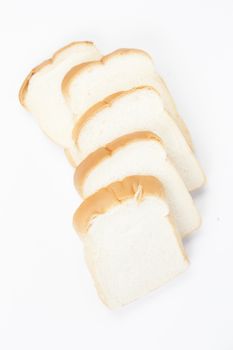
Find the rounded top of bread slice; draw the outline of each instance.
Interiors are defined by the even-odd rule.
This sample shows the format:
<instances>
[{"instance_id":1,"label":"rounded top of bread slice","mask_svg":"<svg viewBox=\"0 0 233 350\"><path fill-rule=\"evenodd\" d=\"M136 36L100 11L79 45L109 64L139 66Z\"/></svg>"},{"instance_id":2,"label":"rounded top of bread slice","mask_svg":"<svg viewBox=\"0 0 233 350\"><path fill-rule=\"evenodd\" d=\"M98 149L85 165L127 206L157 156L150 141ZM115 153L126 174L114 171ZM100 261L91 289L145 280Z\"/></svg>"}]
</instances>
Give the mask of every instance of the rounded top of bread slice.
<instances>
[{"instance_id":1,"label":"rounded top of bread slice","mask_svg":"<svg viewBox=\"0 0 233 350\"><path fill-rule=\"evenodd\" d=\"M86 199L80 206L77 210L74 215L73 222L76 229L80 234L85 234L87 231L92 219L98 215L104 214L110 209L114 207L131 198L135 198L139 201L143 200L144 197L149 195L154 196L164 197L164 190L162 185L159 180L152 176L136 176L127 177L121 181L112 183L106 187L101 189L97 192Z\"/></svg>"},{"instance_id":2,"label":"rounded top of bread slice","mask_svg":"<svg viewBox=\"0 0 233 350\"><path fill-rule=\"evenodd\" d=\"M90 154L76 169L74 176L74 183L79 193L82 194L83 183L90 172L95 167L101 162L108 157L112 155L112 154L128 144L139 141L143 141L152 140L157 142L161 142L160 138L152 132L148 131L141 132L136 132L120 137L112 142Z\"/></svg>"},{"instance_id":3,"label":"rounded top of bread slice","mask_svg":"<svg viewBox=\"0 0 233 350\"><path fill-rule=\"evenodd\" d=\"M28 87L30 81L34 76L36 74L46 69L50 66L55 62L57 62L61 61L64 57L64 53L67 54L72 53L77 48L89 46L93 46L94 45L92 42L88 41L75 41L61 48L54 53L51 58L48 59L44 61L32 69L25 79L22 85L21 86L19 93L19 100L21 104L25 107L25 98L27 93Z\"/></svg>"},{"instance_id":4,"label":"rounded top of bread slice","mask_svg":"<svg viewBox=\"0 0 233 350\"><path fill-rule=\"evenodd\" d=\"M115 93L98 102L89 108L75 123L72 134L73 141L78 144L78 139L84 127L88 122L92 120L102 111L114 105L118 102L121 102L124 98L130 96L135 95L135 98L139 98L136 96L140 93L148 94L152 94L154 99L156 99L156 103L158 107L158 110L163 110L163 103L161 99L158 91L154 88L150 86L139 86L129 90L121 91Z\"/></svg>"},{"instance_id":5,"label":"rounded top of bread slice","mask_svg":"<svg viewBox=\"0 0 233 350\"><path fill-rule=\"evenodd\" d=\"M131 54L135 55L144 56L148 58L151 62L151 58L150 55L146 52L140 49L126 48L120 48L107 55L103 56L100 60L83 63L75 66L67 73L63 80L62 85L62 90L64 94L65 95L69 95L69 89L73 81L77 76L82 74L91 69L94 67L100 66L105 64L109 61L115 59L115 58L125 56Z\"/></svg>"}]
</instances>

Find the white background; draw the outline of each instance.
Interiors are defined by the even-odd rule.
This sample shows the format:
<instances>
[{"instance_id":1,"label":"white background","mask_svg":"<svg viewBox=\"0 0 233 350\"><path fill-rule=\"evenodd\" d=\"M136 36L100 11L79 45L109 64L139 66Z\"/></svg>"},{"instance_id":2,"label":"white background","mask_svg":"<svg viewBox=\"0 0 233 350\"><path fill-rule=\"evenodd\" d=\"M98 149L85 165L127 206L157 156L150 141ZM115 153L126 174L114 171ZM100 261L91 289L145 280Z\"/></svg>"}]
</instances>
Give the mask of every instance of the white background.
<instances>
[{"instance_id":1,"label":"white background","mask_svg":"<svg viewBox=\"0 0 233 350\"><path fill-rule=\"evenodd\" d=\"M0 119L0 176L0 350L102 349L195 350L233 350L233 229L232 225L233 207L233 111L232 107L233 53L233 2L229 0L192 1L180 0L129 1L125 0L71 1L1 1L0 18ZM203 219L202 228L185 243L192 264L186 273L158 291L123 309L113 312L102 305L97 296L83 259L81 243L72 228L72 215L80 201L72 185L73 172L60 149L49 141L41 132L34 119L21 108L17 98L18 90L23 79L30 69L58 49L73 40L93 40L104 54L119 47L137 47L149 51L154 58L158 70L165 79L177 103L178 109L191 130L197 154L208 176L208 183L205 189L194 195Z\"/></svg>"}]
</instances>

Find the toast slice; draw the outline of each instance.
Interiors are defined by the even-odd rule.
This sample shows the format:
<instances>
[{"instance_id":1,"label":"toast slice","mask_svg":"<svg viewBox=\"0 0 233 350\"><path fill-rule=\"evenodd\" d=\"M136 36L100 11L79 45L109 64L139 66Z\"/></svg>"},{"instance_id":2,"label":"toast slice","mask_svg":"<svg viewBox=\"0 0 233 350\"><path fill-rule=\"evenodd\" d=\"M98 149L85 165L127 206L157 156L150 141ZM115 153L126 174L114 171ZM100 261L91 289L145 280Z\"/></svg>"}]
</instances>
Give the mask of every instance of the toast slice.
<instances>
[{"instance_id":1,"label":"toast slice","mask_svg":"<svg viewBox=\"0 0 233 350\"><path fill-rule=\"evenodd\" d=\"M175 122L169 115L164 108L162 100L157 92L151 87L146 86L128 90L130 91L119 92L111 96L91 107L77 122L73 131L73 138L77 147L70 149L68 153L73 165L77 166L80 162L91 153L101 147L126 134L135 132L148 130L153 132L159 136L162 140L167 153L172 162L173 162L189 190L193 190L202 186L205 181L205 177L201 168L194 154L187 143L182 133Z\"/></svg>"},{"instance_id":2,"label":"toast slice","mask_svg":"<svg viewBox=\"0 0 233 350\"><path fill-rule=\"evenodd\" d=\"M122 137L109 144L104 148L100 148L89 156L76 168L74 179L75 186L82 197L86 198L101 189L116 181L120 181L126 177L134 175L154 176L162 183L165 192L168 204L173 215L178 230L183 238L184 237L199 227L200 223L200 218L191 196L181 178L168 158L159 138L151 132L137 132Z\"/></svg>"},{"instance_id":3,"label":"toast slice","mask_svg":"<svg viewBox=\"0 0 233 350\"><path fill-rule=\"evenodd\" d=\"M148 176L134 176L125 179L121 182L114 183L96 193L84 201L74 215L74 225L83 240L85 256L88 267L93 278L100 298L109 308L115 308L127 304L161 286L185 270L188 265L188 261L181 241L172 222L161 183L155 178Z\"/></svg>"},{"instance_id":4,"label":"toast slice","mask_svg":"<svg viewBox=\"0 0 233 350\"><path fill-rule=\"evenodd\" d=\"M73 144L72 140L73 116L68 107L61 92L61 83L66 73L75 65L88 61L96 60L102 57L101 55L92 42L74 42L57 51L51 58L45 61L31 71L23 83L19 93L19 97L21 104L35 116L41 128L47 135L51 139L56 143L66 148L70 148Z\"/></svg>"},{"instance_id":5,"label":"toast slice","mask_svg":"<svg viewBox=\"0 0 233 350\"><path fill-rule=\"evenodd\" d=\"M164 103L165 108L171 115L182 131L191 147L192 147L191 137L186 126L178 114L173 100L164 82L155 70L151 57L144 51L136 49L119 49L101 58L101 60L81 64L74 67L67 73L62 83L62 87L63 93L71 109L77 120L93 105L102 100L106 97L119 91L128 90L139 86L146 85L154 87L160 95Z\"/></svg>"}]
</instances>

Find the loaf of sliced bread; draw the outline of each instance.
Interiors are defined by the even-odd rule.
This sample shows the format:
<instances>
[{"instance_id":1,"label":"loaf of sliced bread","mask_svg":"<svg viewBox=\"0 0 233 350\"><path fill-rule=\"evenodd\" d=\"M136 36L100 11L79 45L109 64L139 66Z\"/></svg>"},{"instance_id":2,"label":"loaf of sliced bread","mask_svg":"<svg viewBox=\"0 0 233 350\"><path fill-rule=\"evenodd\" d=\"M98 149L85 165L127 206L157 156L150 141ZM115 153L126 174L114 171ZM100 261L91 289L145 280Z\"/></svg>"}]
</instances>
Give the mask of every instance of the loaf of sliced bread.
<instances>
[{"instance_id":1,"label":"loaf of sliced bread","mask_svg":"<svg viewBox=\"0 0 233 350\"><path fill-rule=\"evenodd\" d=\"M69 153L69 157L73 165L77 166L81 161L91 153L99 148L104 146L117 138L129 133L148 130L153 132L161 138L164 146L169 157L175 166L189 190L193 190L202 186L205 180L203 172L194 154L187 143L182 133L174 121L165 110L161 99L158 93L152 87L139 87L125 92L119 92L98 103L89 109L79 120L76 124L73 131L73 138L77 147L70 148Z\"/></svg>"},{"instance_id":2,"label":"loaf of sliced bread","mask_svg":"<svg viewBox=\"0 0 233 350\"><path fill-rule=\"evenodd\" d=\"M56 143L66 148L72 147L72 140L73 116L67 106L61 91L61 87L62 81L66 73L74 66L83 62L96 60L102 57L101 55L92 42L74 42L56 52L52 57L33 69L26 78L20 90L19 96L21 104L35 116L42 130Z\"/></svg>"},{"instance_id":3,"label":"loaf of sliced bread","mask_svg":"<svg viewBox=\"0 0 233 350\"><path fill-rule=\"evenodd\" d=\"M90 62L81 64L74 67L67 73L63 81L62 86L63 93L71 109L77 120L93 105L110 95L119 91L126 90L139 86L146 85L154 87L158 92L164 102L165 107L179 126L191 147L191 138L187 129L183 121L179 116L172 98L165 84L161 78L156 72L151 57L144 51L136 49L119 49L108 55L103 57L98 61Z\"/></svg>"},{"instance_id":4,"label":"loaf of sliced bread","mask_svg":"<svg viewBox=\"0 0 233 350\"><path fill-rule=\"evenodd\" d=\"M181 240L173 225L162 186L157 179L149 176L133 176L125 179L121 182L114 183L96 193L84 201L74 215L74 225L83 240L85 256L88 267L93 277L99 296L108 307L115 308L127 304L161 286L185 270L188 265L188 260L185 254Z\"/></svg>"},{"instance_id":5,"label":"loaf of sliced bread","mask_svg":"<svg viewBox=\"0 0 233 350\"><path fill-rule=\"evenodd\" d=\"M169 160L159 138L151 132L137 132L135 133L123 136L88 156L77 168L75 172L74 181L76 187L82 197L85 198L93 194L102 188L116 181L120 181L126 177L134 175L150 175L155 177L162 183L170 209L173 215L179 232L184 237L200 226L200 217L194 204L191 196L178 173Z\"/></svg>"}]
</instances>

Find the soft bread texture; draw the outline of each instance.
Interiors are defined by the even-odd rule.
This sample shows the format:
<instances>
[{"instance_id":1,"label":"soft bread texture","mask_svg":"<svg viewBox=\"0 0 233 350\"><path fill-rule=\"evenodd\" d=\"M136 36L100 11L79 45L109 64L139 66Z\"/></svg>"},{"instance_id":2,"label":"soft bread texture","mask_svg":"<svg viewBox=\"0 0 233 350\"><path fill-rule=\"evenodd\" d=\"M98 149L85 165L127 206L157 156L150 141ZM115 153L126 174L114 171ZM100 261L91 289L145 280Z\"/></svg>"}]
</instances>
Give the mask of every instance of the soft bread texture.
<instances>
[{"instance_id":1,"label":"soft bread texture","mask_svg":"<svg viewBox=\"0 0 233 350\"><path fill-rule=\"evenodd\" d=\"M74 182L77 189L82 197L86 198L101 189L116 181L120 181L126 177L133 175L148 175L156 177L162 184L165 191L168 204L173 215L178 230L183 238L184 237L199 227L200 223L200 217L194 204L191 196L179 175L167 157L166 153L158 137L150 132L137 132L132 134L124 136L107 145L105 148L101 148L87 157L75 171Z\"/></svg>"},{"instance_id":2,"label":"soft bread texture","mask_svg":"<svg viewBox=\"0 0 233 350\"><path fill-rule=\"evenodd\" d=\"M61 87L62 81L66 73L75 65L88 61L96 60L102 57L101 55L92 42L74 42L59 50L49 59L45 61L31 71L23 83L19 93L19 98L22 105L35 116L42 130L55 142L65 148L69 148L73 145L72 138L73 118L72 114L67 106L61 91Z\"/></svg>"},{"instance_id":3,"label":"soft bread texture","mask_svg":"<svg viewBox=\"0 0 233 350\"><path fill-rule=\"evenodd\" d=\"M76 124L73 131L73 138L76 144L76 148L72 147L68 153L73 164L77 165L92 152L118 138L129 133L148 130L153 132L159 136L162 140L167 153L169 157L175 166L189 190L193 190L202 186L205 181L205 176L195 156L177 125L164 108L162 100L157 92L153 88L144 86L129 90L130 91L119 92L98 103L85 113Z\"/></svg>"},{"instance_id":4,"label":"soft bread texture","mask_svg":"<svg viewBox=\"0 0 233 350\"><path fill-rule=\"evenodd\" d=\"M162 187L157 180L150 177L137 177L126 178L122 183L112 184L86 200L77 211L74 217L74 223L83 240L85 256L89 270L93 277L99 296L108 307L115 308L127 304L161 286L185 270L188 265L188 260L185 254L182 243L170 219L168 206L164 197Z\"/></svg>"},{"instance_id":5,"label":"soft bread texture","mask_svg":"<svg viewBox=\"0 0 233 350\"><path fill-rule=\"evenodd\" d=\"M172 98L164 82L156 72L151 58L146 52L136 49L119 49L106 56L102 57L101 60L82 64L74 67L67 73L62 83L62 87L63 93L71 109L77 120L93 105L99 101L103 100L105 97L122 90L128 90L137 86L148 85L154 87L160 94L166 108L179 126L191 147L192 146L191 137L183 121L179 116Z\"/></svg>"}]
</instances>

